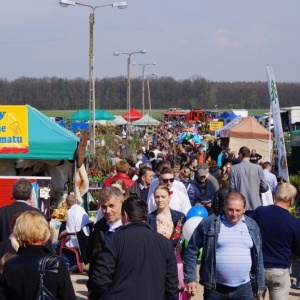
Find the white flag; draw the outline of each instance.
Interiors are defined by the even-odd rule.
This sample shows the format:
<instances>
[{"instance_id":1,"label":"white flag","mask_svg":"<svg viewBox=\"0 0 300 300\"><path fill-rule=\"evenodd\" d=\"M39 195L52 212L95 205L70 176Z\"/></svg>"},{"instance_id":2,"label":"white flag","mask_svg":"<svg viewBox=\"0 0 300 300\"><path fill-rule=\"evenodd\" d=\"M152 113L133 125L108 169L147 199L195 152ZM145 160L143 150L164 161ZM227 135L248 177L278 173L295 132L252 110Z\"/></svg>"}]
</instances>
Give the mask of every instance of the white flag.
<instances>
[{"instance_id":1,"label":"white flag","mask_svg":"<svg viewBox=\"0 0 300 300\"><path fill-rule=\"evenodd\" d=\"M268 85L270 97L270 106L273 117L274 129L275 139L278 152L278 162L279 176L282 176L288 183L289 181L288 167L287 165L286 152L283 132L280 111L279 102L276 85L273 69L267 64L266 69L267 69Z\"/></svg>"}]
</instances>

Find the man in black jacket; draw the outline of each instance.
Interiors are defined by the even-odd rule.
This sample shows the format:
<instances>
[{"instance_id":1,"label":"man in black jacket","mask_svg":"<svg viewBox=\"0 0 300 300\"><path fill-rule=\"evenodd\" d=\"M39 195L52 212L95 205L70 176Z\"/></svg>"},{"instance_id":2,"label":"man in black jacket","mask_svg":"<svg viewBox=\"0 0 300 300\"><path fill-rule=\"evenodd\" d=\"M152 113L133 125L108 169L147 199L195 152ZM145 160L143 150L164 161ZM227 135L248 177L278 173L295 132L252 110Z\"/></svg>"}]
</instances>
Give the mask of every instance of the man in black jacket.
<instances>
[{"instance_id":1,"label":"man in black jacket","mask_svg":"<svg viewBox=\"0 0 300 300\"><path fill-rule=\"evenodd\" d=\"M140 198L147 202L150 184L153 179L154 173L152 169L148 166L144 166L139 169L138 174L138 178L135 182L129 189L129 196L133 196L135 195Z\"/></svg>"},{"instance_id":2,"label":"man in black jacket","mask_svg":"<svg viewBox=\"0 0 300 300\"><path fill-rule=\"evenodd\" d=\"M114 299L149 300L178 300L178 277L176 260L171 242L166 239L161 235L151 230L150 226L146 223L147 217L147 203L139 198L131 197L124 202L122 206L122 218L123 228L112 235L106 240L104 250L99 254L89 280L88 286L90 300L99 300L103 299L110 300Z\"/></svg>"},{"instance_id":3,"label":"man in black jacket","mask_svg":"<svg viewBox=\"0 0 300 300\"><path fill-rule=\"evenodd\" d=\"M11 223L14 217L17 213L21 213L28 210L35 210L41 213L39 210L31 206L29 202L30 202L32 195L32 185L29 180L24 178L21 178L15 182L13 186L12 194L15 201L11 204L0 208L0 242L8 240L12 232Z\"/></svg>"},{"instance_id":4,"label":"man in black jacket","mask_svg":"<svg viewBox=\"0 0 300 300\"><path fill-rule=\"evenodd\" d=\"M98 255L103 249L106 240L109 236L120 228L122 224L121 219L121 210L122 204L124 197L122 193L118 188L114 187L107 187L100 190L99 195L99 200L101 207L100 207L103 217L99 220L93 225L92 230L88 239L88 243L86 247L86 254L88 261L90 265L89 270L91 274L91 272Z\"/></svg>"}]
</instances>

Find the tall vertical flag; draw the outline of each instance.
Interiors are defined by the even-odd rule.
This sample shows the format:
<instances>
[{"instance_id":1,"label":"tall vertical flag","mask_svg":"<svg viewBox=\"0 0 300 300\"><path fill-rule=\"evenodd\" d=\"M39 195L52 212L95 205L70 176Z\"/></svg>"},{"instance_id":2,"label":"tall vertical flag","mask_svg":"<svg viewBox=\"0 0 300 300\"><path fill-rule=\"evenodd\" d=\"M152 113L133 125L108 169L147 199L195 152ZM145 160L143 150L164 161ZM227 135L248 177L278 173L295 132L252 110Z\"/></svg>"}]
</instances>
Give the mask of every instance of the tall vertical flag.
<instances>
[{"instance_id":1,"label":"tall vertical flag","mask_svg":"<svg viewBox=\"0 0 300 300\"><path fill-rule=\"evenodd\" d=\"M274 73L272 68L268 65L266 66L268 81L268 85L270 97L270 108L273 116L274 130L275 138L278 154L278 160L279 176L282 176L289 183L288 165L287 167L286 151L282 126L280 111L279 102L276 85Z\"/></svg>"}]
</instances>

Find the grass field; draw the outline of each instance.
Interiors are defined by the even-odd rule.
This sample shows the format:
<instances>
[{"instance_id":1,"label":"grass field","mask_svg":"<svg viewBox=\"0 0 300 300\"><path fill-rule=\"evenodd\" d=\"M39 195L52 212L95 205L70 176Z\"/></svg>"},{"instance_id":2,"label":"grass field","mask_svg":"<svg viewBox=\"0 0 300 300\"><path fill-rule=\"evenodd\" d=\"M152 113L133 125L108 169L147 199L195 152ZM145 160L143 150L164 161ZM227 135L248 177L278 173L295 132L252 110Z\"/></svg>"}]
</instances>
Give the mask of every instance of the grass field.
<instances>
[{"instance_id":1,"label":"grass field","mask_svg":"<svg viewBox=\"0 0 300 300\"><path fill-rule=\"evenodd\" d=\"M70 117L72 114L76 112L76 110L48 110L46 111L42 111L44 114L50 117L54 117L59 116L66 118ZM159 110L152 110L152 117L158 120L161 120L163 116L163 112L164 110L160 109L162 110L157 109ZM269 111L265 109L254 109L252 110L248 110L248 114L251 115L261 115ZM127 111L125 110L109 110L110 113L114 115L122 115ZM225 111L225 109L223 110L218 110L219 115L220 114Z\"/></svg>"}]
</instances>

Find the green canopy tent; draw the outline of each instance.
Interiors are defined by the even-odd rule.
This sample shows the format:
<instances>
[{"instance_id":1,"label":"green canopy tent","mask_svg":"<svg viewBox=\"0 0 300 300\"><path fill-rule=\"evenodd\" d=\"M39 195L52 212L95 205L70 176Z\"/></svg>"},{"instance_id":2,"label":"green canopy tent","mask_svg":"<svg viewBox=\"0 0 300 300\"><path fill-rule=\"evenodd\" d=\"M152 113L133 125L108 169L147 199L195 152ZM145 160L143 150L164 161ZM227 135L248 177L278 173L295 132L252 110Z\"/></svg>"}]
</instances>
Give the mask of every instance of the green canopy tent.
<instances>
[{"instance_id":1,"label":"green canopy tent","mask_svg":"<svg viewBox=\"0 0 300 300\"><path fill-rule=\"evenodd\" d=\"M90 119L90 111L88 110L79 110L71 116L70 117L69 119L75 121L89 121ZM95 110L95 120L114 120L115 118L115 116L111 114L107 111L103 110Z\"/></svg>"},{"instance_id":2,"label":"green canopy tent","mask_svg":"<svg viewBox=\"0 0 300 300\"><path fill-rule=\"evenodd\" d=\"M0 153L0 159L26 159L59 160L74 160L77 147L80 140L78 137L68 130L58 124L34 108L26 104L28 115L28 153L17 153L17 151L9 153ZM0 111L5 111L5 106L0 106Z\"/></svg>"}]
</instances>

